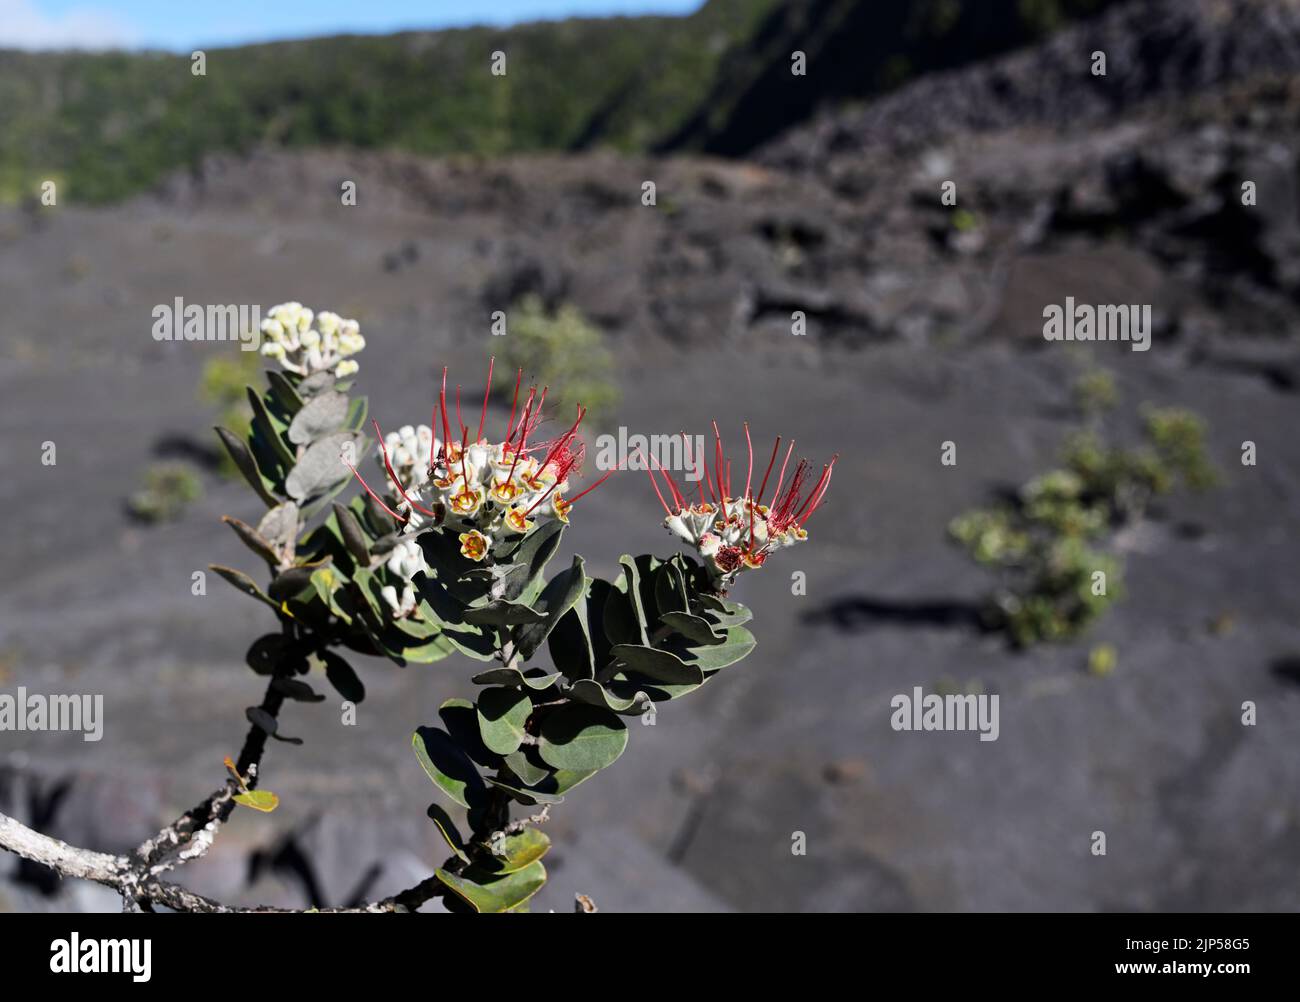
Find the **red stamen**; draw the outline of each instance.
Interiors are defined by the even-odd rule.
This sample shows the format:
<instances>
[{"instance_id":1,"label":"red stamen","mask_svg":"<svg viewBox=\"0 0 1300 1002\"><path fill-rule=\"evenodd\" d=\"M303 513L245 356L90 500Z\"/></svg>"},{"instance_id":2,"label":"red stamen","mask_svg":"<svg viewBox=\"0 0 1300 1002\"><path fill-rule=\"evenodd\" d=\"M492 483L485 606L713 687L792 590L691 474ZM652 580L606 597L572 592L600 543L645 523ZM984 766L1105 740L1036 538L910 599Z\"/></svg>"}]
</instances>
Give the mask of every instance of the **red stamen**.
<instances>
[{"instance_id":1,"label":"red stamen","mask_svg":"<svg viewBox=\"0 0 1300 1002\"><path fill-rule=\"evenodd\" d=\"M344 465L347 465L369 495L396 521L401 525L405 525L409 520L394 512L369 486L356 468L344 460Z\"/></svg>"},{"instance_id":2,"label":"red stamen","mask_svg":"<svg viewBox=\"0 0 1300 1002\"><path fill-rule=\"evenodd\" d=\"M800 524L801 528L805 527L812 516L822 505L825 496L828 491L831 478L828 472L825 484L817 500L805 516Z\"/></svg>"},{"instance_id":3,"label":"red stamen","mask_svg":"<svg viewBox=\"0 0 1300 1002\"><path fill-rule=\"evenodd\" d=\"M522 368L518 368L516 385L512 402L512 407L510 416L507 427L507 435L504 443L508 443L512 432L517 405L517 401L522 378Z\"/></svg>"},{"instance_id":4,"label":"red stamen","mask_svg":"<svg viewBox=\"0 0 1300 1002\"><path fill-rule=\"evenodd\" d=\"M378 438L382 456L386 470L391 481L404 501L410 505L413 509L436 519L438 514L421 506L415 502L406 494L392 465L390 459L382 431L376 420L372 419L373 424Z\"/></svg>"},{"instance_id":5,"label":"red stamen","mask_svg":"<svg viewBox=\"0 0 1300 1002\"><path fill-rule=\"evenodd\" d=\"M528 510L523 514L525 519L539 506L544 503L561 481L556 480L548 489Z\"/></svg>"},{"instance_id":6,"label":"red stamen","mask_svg":"<svg viewBox=\"0 0 1300 1002\"><path fill-rule=\"evenodd\" d=\"M689 438L683 429L681 435L685 450L687 462L694 468L696 465L693 457ZM699 492L701 505L705 504L703 485L704 473L702 467L694 469L701 474L697 481L697 488ZM701 455L700 459L702 465L703 459Z\"/></svg>"},{"instance_id":7,"label":"red stamen","mask_svg":"<svg viewBox=\"0 0 1300 1002\"><path fill-rule=\"evenodd\" d=\"M795 443L796 442L792 439L788 447L786 456L783 463L777 485L774 491L774 498L780 497L781 493L781 487L783 483L786 469Z\"/></svg>"},{"instance_id":8,"label":"red stamen","mask_svg":"<svg viewBox=\"0 0 1300 1002\"><path fill-rule=\"evenodd\" d=\"M752 479L753 463L753 451L751 438L747 422L745 422L744 428L747 445L748 457L748 468L745 495L745 497L750 497Z\"/></svg>"},{"instance_id":9,"label":"red stamen","mask_svg":"<svg viewBox=\"0 0 1300 1002\"><path fill-rule=\"evenodd\" d=\"M657 459L658 458L651 452L651 460L657 465L667 484L673 497L679 511L686 507L684 498L668 472Z\"/></svg>"},{"instance_id":10,"label":"red stamen","mask_svg":"<svg viewBox=\"0 0 1300 1002\"><path fill-rule=\"evenodd\" d=\"M431 478L435 467L436 447L438 439L436 432L438 426L437 417L437 409L435 404L431 417L431 425L430 427L431 439L429 459L429 474Z\"/></svg>"},{"instance_id":11,"label":"red stamen","mask_svg":"<svg viewBox=\"0 0 1300 1002\"><path fill-rule=\"evenodd\" d=\"M537 402L537 406L533 413L531 422L521 422L522 433L519 446L521 452L526 451L526 445L529 434L536 429L541 420L541 415L547 390L545 385L541 395Z\"/></svg>"},{"instance_id":12,"label":"red stamen","mask_svg":"<svg viewBox=\"0 0 1300 1002\"><path fill-rule=\"evenodd\" d=\"M548 388L548 386L544 386L533 415L531 426L525 430L524 436L525 440L529 434L536 430L543 420L543 409Z\"/></svg>"},{"instance_id":13,"label":"red stamen","mask_svg":"<svg viewBox=\"0 0 1300 1002\"><path fill-rule=\"evenodd\" d=\"M586 412L581 405L578 405L578 415L577 419L571 428L559 439L555 442L539 468L539 471L544 470L554 457L559 450L566 445L575 434L584 417Z\"/></svg>"},{"instance_id":14,"label":"red stamen","mask_svg":"<svg viewBox=\"0 0 1300 1002\"><path fill-rule=\"evenodd\" d=\"M799 514L795 516L795 520L802 526L820 505L829 487L834 464L838 458L838 453L832 457L829 464L825 467L822 475Z\"/></svg>"},{"instance_id":15,"label":"red stamen","mask_svg":"<svg viewBox=\"0 0 1300 1002\"><path fill-rule=\"evenodd\" d=\"M650 478L656 494L668 517L674 514L668 506L663 498L657 482L654 477L649 463L638 447L637 453L644 464L647 474Z\"/></svg>"},{"instance_id":16,"label":"red stamen","mask_svg":"<svg viewBox=\"0 0 1300 1002\"><path fill-rule=\"evenodd\" d=\"M523 414L520 417L519 425L514 424L512 415L512 424L508 432L505 442L508 445L518 430L525 422L535 396L535 385L529 389L530 391Z\"/></svg>"},{"instance_id":17,"label":"red stamen","mask_svg":"<svg viewBox=\"0 0 1300 1002\"><path fill-rule=\"evenodd\" d=\"M761 502L769 476L774 464L775 457L779 448L781 439L779 435L775 441L772 454L760 488L756 503L761 504Z\"/></svg>"},{"instance_id":18,"label":"red stamen","mask_svg":"<svg viewBox=\"0 0 1300 1002\"><path fill-rule=\"evenodd\" d=\"M450 455L450 427L448 419L446 404L446 391L447 367L444 366L442 378L442 386L440 394L440 403L443 431L443 445L444 453L449 461Z\"/></svg>"},{"instance_id":19,"label":"red stamen","mask_svg":"<svg viewBox=\"0 0 1300 1002\"><path fill-rule=\"evenodd\" d=\"M707 462L701 454L701 462L703 466L704 476L703 482L708 488L710 500L716 505L719 500L716 495L714 487L714 481L712 475L708 469Z\"/></svg>"},{"instance_id":20,"label":"red stamen","mask_svg":"<svg viewBox=\"0 0 1300 1002\"><path fill-rule=\"evenodd\" d=\"M812 490L795 515L794 519L797 523L803 515L805 511L819 495L829 473L830 469L829 465L825 465L819 478Z\"/></svg>"},{"instance_id":21,"label":"red stamen","mask_svg":"<svg viewBox=\"0 0 1300 1002\"><path fill-rule=\"evenodd\" d=\"M458 384L456 388L456 402L457 425L464 437L468 429L464 424L461 413L461 386Z\"/></svg>"},{"instance_id":22,"label":"red stamen","mask_svg":"<svg viewBox=\"0 0 1300 1002\"><path fill-rule=\"evenodd\" d=\"M719 502L724 503L727 493L724 488L723 479L724 467L723 448L716 420L712 424L715 434L715 465L714 472L717 478L717 493Z\"/></svg>"},{"instance_id":23,"label":"red stamen","mask_svg":"<svg viewBox=\"0 0 1300 1002\"><path fill-rule=\"evenodd\" d=\"M480 423L476 435L476 443L482 439L483 429L485 421L487 406L490 394L494 363L494 356L490 356L487 380L480 418Z\"/></svg>"},{"instance_id":24,"label":"red stamen","mask_svg":"<svg viewBox=\"0 0 1300 1002\"><path fill-rule=\"evenodd\" d=\"M615 469L611 469L595 482L577 495L568 502L570 509L579 500L588 493L598 487L617 471L617 466Z\"/></svg>"},{"instance_id":25,"label":"red stamen","mask_svg":"<svg viewBox=\"0 0 1300 1002\"><path fill-rule=\"evenodd\" d=\"M800 502L803 485L806 479L809 465L806 461L800 459L790 485L783 494L778 494L773 506L773 510L768 519L769 525L779 532L794 521L792 517L795 507Z\"/></svg>"}]
</instances>

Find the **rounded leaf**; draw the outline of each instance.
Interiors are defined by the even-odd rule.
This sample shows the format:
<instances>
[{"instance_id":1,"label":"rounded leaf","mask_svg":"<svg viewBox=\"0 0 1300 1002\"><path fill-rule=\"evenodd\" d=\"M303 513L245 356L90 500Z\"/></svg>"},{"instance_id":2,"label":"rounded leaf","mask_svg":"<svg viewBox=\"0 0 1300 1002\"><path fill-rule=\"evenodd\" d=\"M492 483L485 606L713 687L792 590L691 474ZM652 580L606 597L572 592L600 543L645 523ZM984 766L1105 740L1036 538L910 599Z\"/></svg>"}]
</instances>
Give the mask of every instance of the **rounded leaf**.
<instances>
[{"instance_id":1,"label":"rounded leaf","mask_svg":"<svg viewBox=\"0 0 1300 1002\"><path fill-rule=\"evenodd\" d=\"M479 728L483 742L489 750L501 755L509 754L519 748L524 736L524 726L532 710L532 702L524 690L501 686L486 689L480 695L476 705Z\"/></svg>"},{"instance_id":2,"label":"rounded leaf","mask_svg":"<svg viewBox=\"0 0 1300 1002\"><path fill-rule=\"evenodd\" d=\"M420 727L413 735L412 743L417 759L428 776L444 793L461 806L469 808L471 801L478 801L486 788L483 780L471 761L446 732L438 728Z\"/></svg>"},{"instance_id":3,"label":"rounded leaf","mask_svg":"<svg viewBox=\"0 0 1300 1002\"><path fill-rule=\"evenodd\" d=\"M541 861L535 861L522 868L505 874L489 872L476 867L468 867L459 874L454 874L442 869L435 871L438 879L448 887L476 911L482 913L500 913L516 908L528 901L546 882L546 871Z\"/></svg>"},{"instance_id":4,"label":"rounded leaf","mask_svg":"<svg viewBox=\"0 0 1300 1002\"><path fill-rule=\"evenodd\" d=\"M619 758L626 746L628 739L626 726L620 718L609 710L586 704L571 703L559 707L545 717L542 723L538 751L543 761L557 769L591 772L607 767Z\"/></svg>"}]
</instances>

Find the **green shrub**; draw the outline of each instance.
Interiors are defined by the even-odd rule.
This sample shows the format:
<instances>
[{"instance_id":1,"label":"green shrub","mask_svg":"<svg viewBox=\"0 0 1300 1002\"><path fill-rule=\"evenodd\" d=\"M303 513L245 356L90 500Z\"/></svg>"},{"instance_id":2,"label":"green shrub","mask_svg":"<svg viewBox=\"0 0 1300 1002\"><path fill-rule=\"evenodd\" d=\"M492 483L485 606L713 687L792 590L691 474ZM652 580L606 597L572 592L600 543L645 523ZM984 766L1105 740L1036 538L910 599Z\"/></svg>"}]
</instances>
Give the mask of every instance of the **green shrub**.
<instances>
[{"instance_id":1,"label":"green shrub","mask_svg":"<svg viewBox=\"0 0 1300 1002\"><path fill-rule=\"evenodd\" d=\"M142 521L153 523L175 519L180 516L188 505L202 496L202 483L194 471L184 463L171 462L151 465L144 474L144 487L128 498L128 509L133 516Z\"/></svg>"},{"instance_id":2,"label":"green shrub","mask_svg":"<svg viewBox=\"0 0 1300 1002\"><path fill-rule=\"evenodd\" d=\"M949 535L977 563L993 572L999 582L988 602L987 620L1019 646L1074 637L1094 621L1122 594L1123 561L1113 551L1115 533L1143 518L1151 499L1181 486L1198 491L1213 485L1217 477L1204 449L1205 425L1199 417L1181 408L1142 408L1144 444L1131 450L1109 445L1093 407L1092 425L1067 437L1062 466L1027 481L1012 501L993 508L976 509L959 515L949 525ZM1094 370L1080 380L1089 388L1083 395L1094 402L1106 400L1113 388L1102 370Z\"/></svg>"},{"instance_id":3,"label":"green shrub","mask_svg":"<svg viewBox=\"0 0 1300 1002\"><path fill-rule=\"evenodd\" d=\"M604 344L601 331L585 319L575 306L565 304L553 313L547 312L539 296L531 295L524 298L510 311L500 364L496 367L494 380L497 390L513 390L518 368L532 374L538 382L549 386L548 401L558 415L570 415L580 402L588 411L588 420L595 426L610 418L621 397L615 377L612 355Z\"/></svg>"}]
</instances>

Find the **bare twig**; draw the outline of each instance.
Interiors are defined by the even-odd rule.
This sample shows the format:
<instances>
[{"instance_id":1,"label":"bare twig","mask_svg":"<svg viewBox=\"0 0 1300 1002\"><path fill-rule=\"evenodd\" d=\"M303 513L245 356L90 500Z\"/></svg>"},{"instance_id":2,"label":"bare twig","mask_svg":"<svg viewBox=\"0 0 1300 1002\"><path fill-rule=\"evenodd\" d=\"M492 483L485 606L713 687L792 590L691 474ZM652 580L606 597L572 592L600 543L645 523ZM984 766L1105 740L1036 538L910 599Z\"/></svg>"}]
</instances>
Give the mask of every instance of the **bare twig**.
<instances>
[{"instance_id":1,"label":"bare twig","mask_svg":"<svg viewBox=\"0 0 1300 1002\"><path fill-rule=\"evenodd\" d=\"M123 911L151 911L154 904L183 912L226 913L247 912L270 913L299 913L305 910L258 907L250 908L231 906L158 879L142 859L103 853L73 846L36 831L0 812L0 846L25 858L49 867L62 876L89 880L117 890L123 896ZM435 876L394 896L353 908L318 909L323 912L376 913L414 911L431 899L445 894L447 889Z\"/></svg>"}]
</instances>

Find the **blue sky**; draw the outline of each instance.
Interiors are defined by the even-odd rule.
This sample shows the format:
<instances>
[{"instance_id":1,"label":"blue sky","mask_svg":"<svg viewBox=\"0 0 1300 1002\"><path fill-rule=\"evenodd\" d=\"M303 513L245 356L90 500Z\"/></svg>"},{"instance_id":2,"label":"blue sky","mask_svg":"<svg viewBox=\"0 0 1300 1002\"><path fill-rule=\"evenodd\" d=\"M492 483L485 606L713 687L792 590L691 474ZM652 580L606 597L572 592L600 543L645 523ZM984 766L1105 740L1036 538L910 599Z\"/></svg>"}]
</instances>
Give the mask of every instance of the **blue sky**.
<instances>
[{"instance_id":1,"label":"blue sky","mask_svg":"<svg viewBox=\"0 0 1300 1002\"><path fill-rule=\"evenodd\" d=\"M649 13L684 14L698 8L702 0L466 0L443 2L331 0L59 0L0 0L0 48L159 48L185 52L199 47L346 32L384 33L410 28L430 28L489 23L501 25L531 20L583 16L631 15Z\"/></svg>"}]
</instances>

